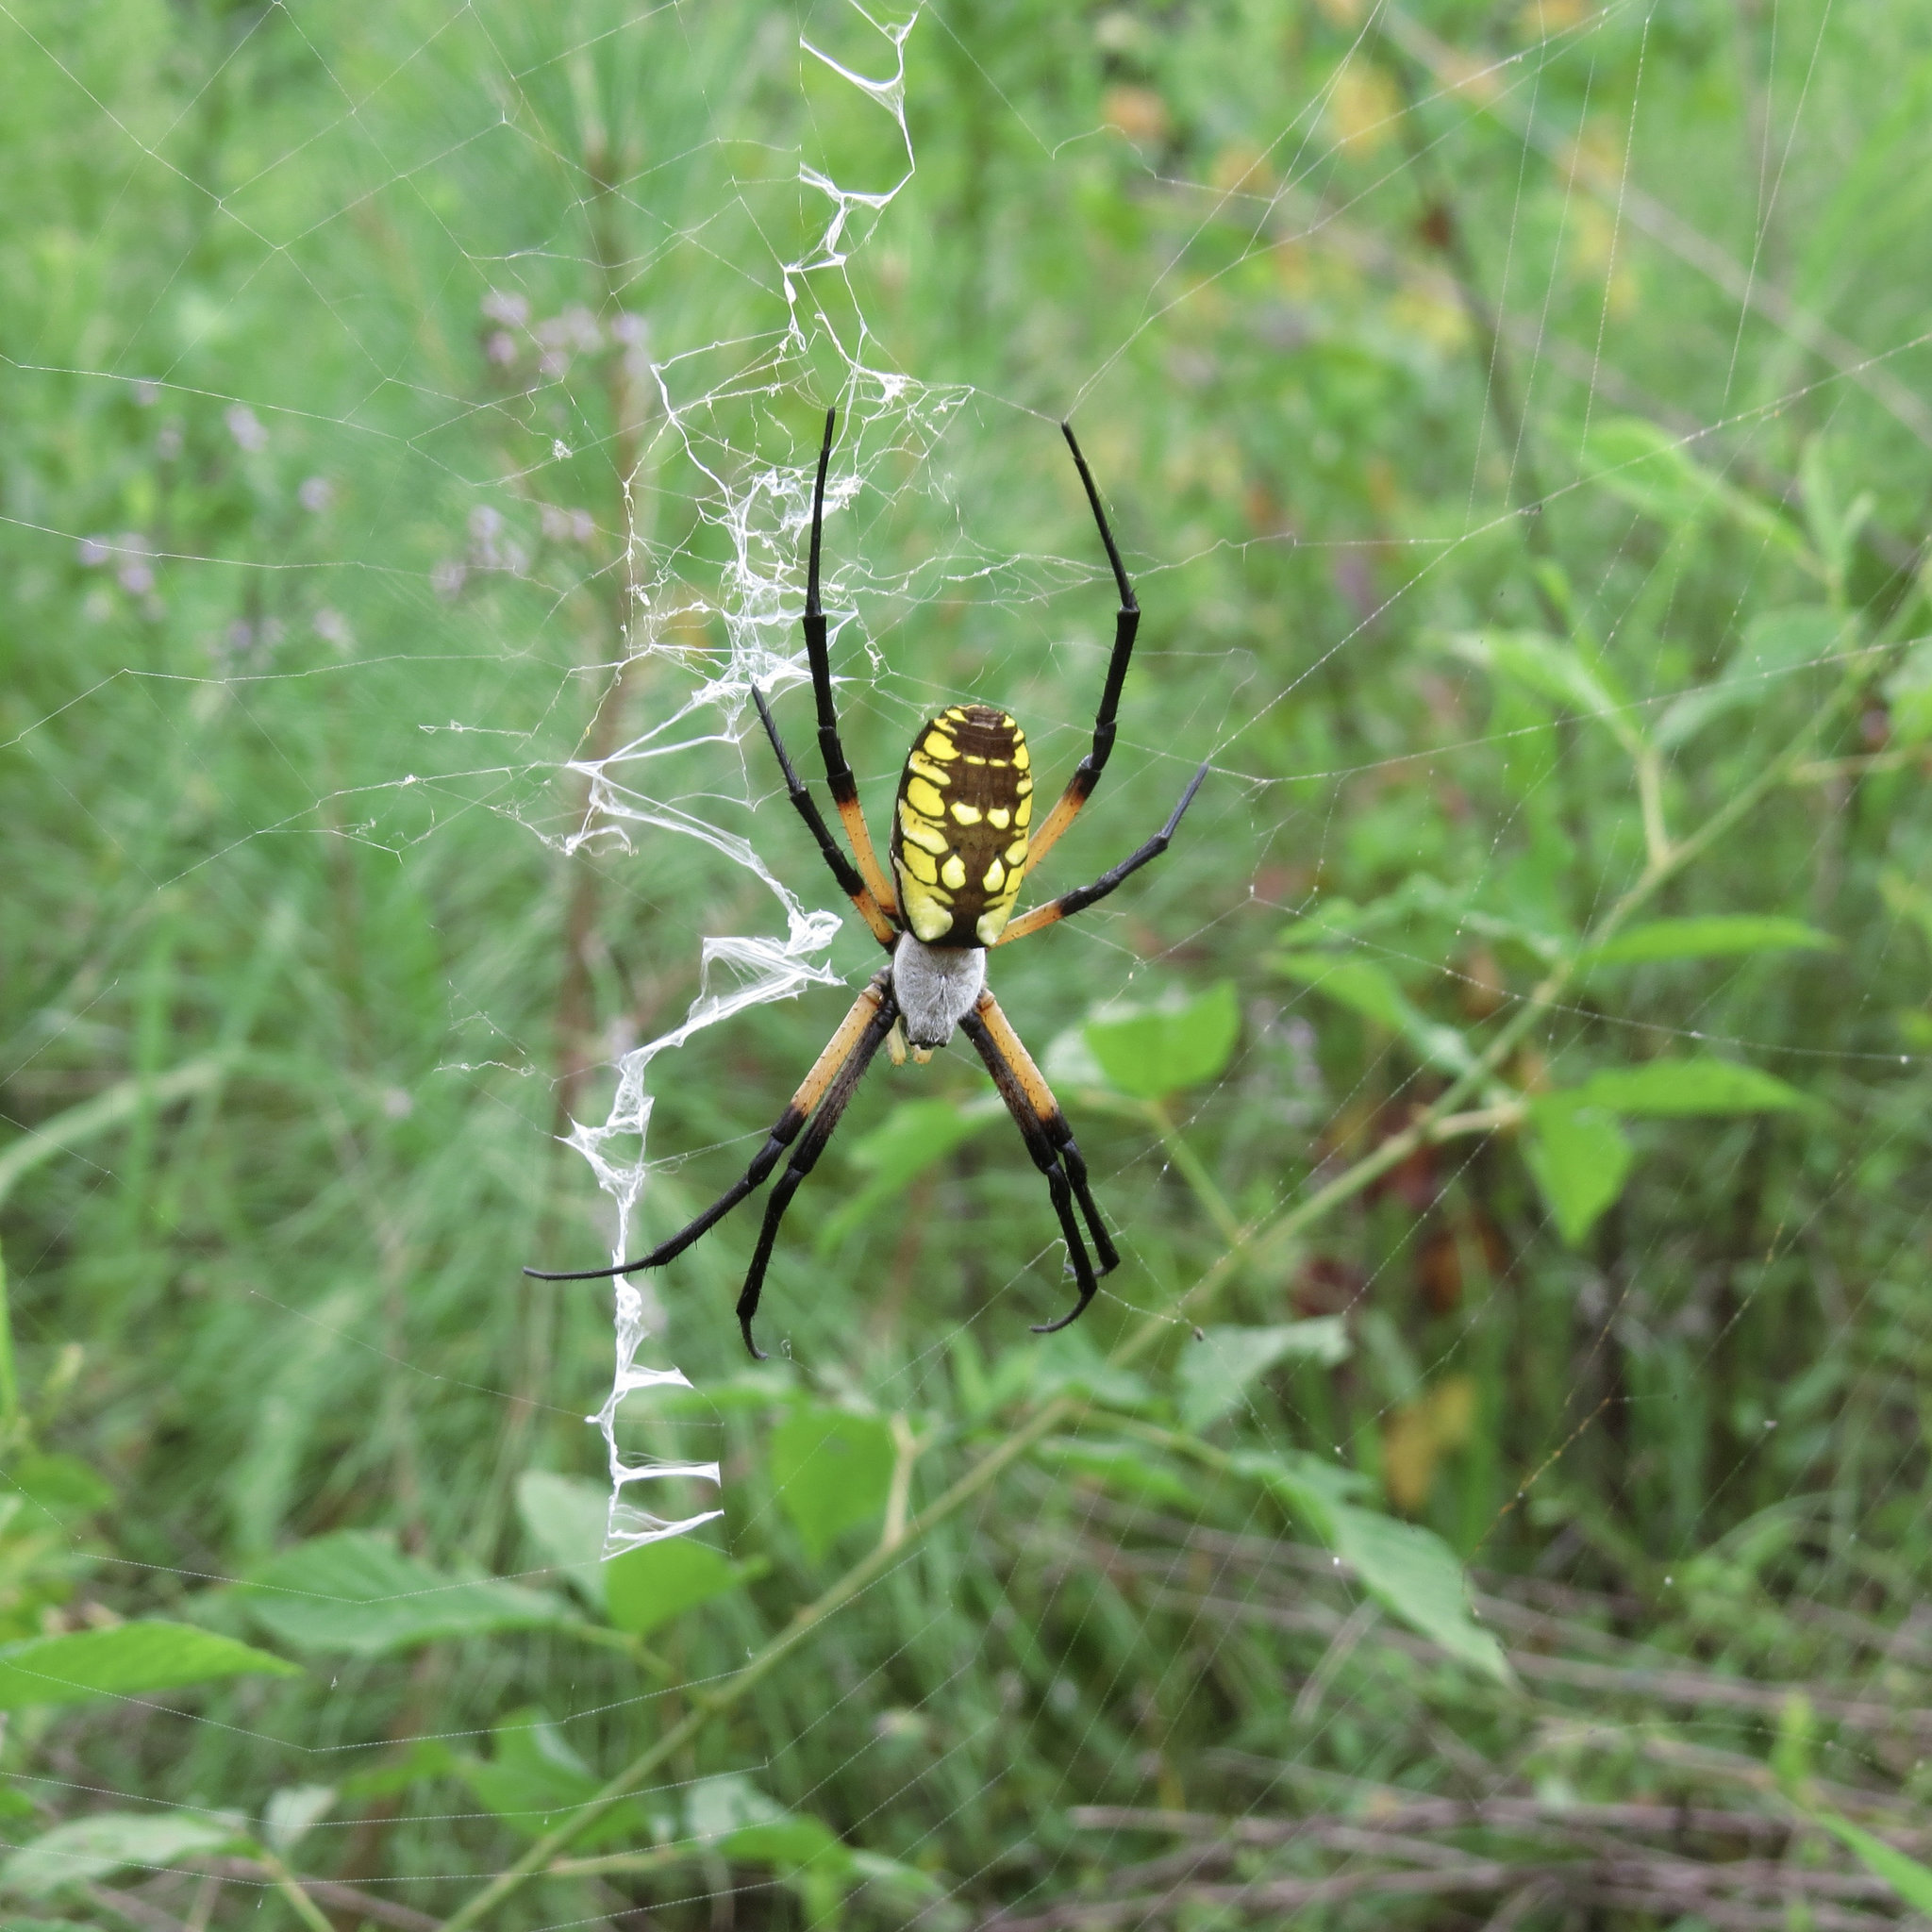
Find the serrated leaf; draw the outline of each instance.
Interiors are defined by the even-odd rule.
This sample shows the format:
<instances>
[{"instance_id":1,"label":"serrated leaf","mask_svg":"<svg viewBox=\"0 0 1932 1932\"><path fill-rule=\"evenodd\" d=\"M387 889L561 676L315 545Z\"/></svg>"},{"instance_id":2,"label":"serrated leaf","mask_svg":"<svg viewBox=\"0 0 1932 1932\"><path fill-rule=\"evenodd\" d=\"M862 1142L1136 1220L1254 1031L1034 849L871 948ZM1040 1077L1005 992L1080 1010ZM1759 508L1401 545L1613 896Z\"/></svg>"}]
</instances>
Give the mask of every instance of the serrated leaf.
<instances>
[{"instance_id":1,"label":"serrated leaf","mask_svg":"<svg viewBox=\"0 0 1932 1932\"><path fill-rule=\"evenodd\" d=\"M1208 1326L1186 1349L1179 1365L1179 1407L1183 1425L1197 1432L1236 1408L1254 1381L1285 1359L1300 1359L1332 1367L1346 1359L1352 1349L1343 1317L1335 1315L1268 1326Z\"/></svg>"},{"instance_id":2,"label":"serrated leaf","mask_svg":"<svg viewBox=\"0 0 1932 1932\"><path fill-rule=\"evenodd\" d=\"M243 1674L301 1675L300 1667L279 1657L199 1627L158 1621L141 1621L104 1629L26 1641L0 1649L0 1710L78 1702L97 1696L138 1697Z\"/></svg>"},{"instance_id":3,"label":"serrated leaf","mask_svg":"<svg viewBox=\"0 0 1932 1932\"><path fill-rule=\"evenodd\" d=\"M451 1576L369 1532L345 1531L302 1543L275 1557L236 1592L255 1621L294 1649L371 1657L442 1639L487 1635L510 1630L569 1625L578 1621L566 1604L552 1595L492 1579L462 1579Z\"/></svg>"},{"instance_id":4,"label":"serrated leaf","mask_svg":"<svg viewBox=\"0 0 1932 1932\"><path fill-rule=\"evenodd\" d=\"M0 1884L27 1897L46 1896L67 1886L97 1879L125 1867L164 1868L245 1845L246 1834L239 1820L176 1811L105 1812L58 1825L16 1852L0 1866Z\"/></svg>"},{"instance_id":5,"label":"serrated leaf","mask_svg":"<svg viewBox=\"0 0 1932 1932\"><path fill-rule=\"evenodd\" d=\"M1521 1142L1524 1160L1567 1244L1578 1247L1597 1220L1620 1196L1633 1159L1631 1145L1613 1115L1604 1109L1578 1104L1573 1094L1541 1098L1528 1110L1528 1130Z\"/></svg>"},{"instance_id":6,"label":"serrated leaf","mask_svg":"<svg viewBox=\"0 0 1932 1932\"><path fill-rule=\"evenodd\" d=\"M1382 1606L1448 1653L1505 1683L1511 1675L1499 1641L1475 1620L1463 1567L1448 1545L1428 1529L1346 1504L1336 1510L1335 1552L1354 1569L1364 1589Z\"/></svg>"},{"instance_id":7,"label":"serrated leaf","mask_svg":"<svg viewBox=\"0 0 1932 1932\"><path fill-rule=\"evenodd\" d=\"M1626 929L1604 944L1581 954L1579 963L1591 967L1763 953L1792 949L1836 950L1840 943L1834 937L1795 919L1759 915L1709 915L1658 920Z\"/></svg>"},{"instance_id":8,"label":"serrated leaf","mask_svg":"<svg viewBox=\"0 0 1932 1932\"><path fill-rule=\"evenodd\" d=\"M607 1600L609 1619L614 1627L641 1637L680 1616L685 1611L739 1587L744 1578L719 1551L685 1537L674 1537L633 1548L605 1565Z\"/></svg>"},{"instance_id":9,"label":"serrated leaf","mask_svg":"<svg viewBox=\"0 0 1932 1932\"><path fill-rule=\"evenodd\" d=\"M1111 1089L1140 1100L1155 1100L1219 1077L1230 1059L1240 1032L1240 1008L1234 983L1224 980L1197 996L1132 1010L1116 1010L1089 1019L1082 1030L1083 1041Z\"/></svg>"},{"instance_id":10,"label":"serrated leaf","mask_svg":"<svg viewBox=\"0 0 1932 1932\"><path fill-rule=\"evenodd\" d=\"M1606 1069L1594 1074L1566 1096L1578 1107L1599 1107L1617 1113L1649 1117L1727 1116L1798 1108L1807 1103L1804 1095L1781 1080L1751 1066L1705 1057L1657 1059L1631 1067Z\"/></svg>"},{"instance_id":11,"label":"serrated leaf","mask_svg":"<svg viewBox=\"0 0 1932 1932\"><path fill-rule=\"evenodd\" d=\"M814 1561L824 1556L842 1533L883 1513L896 1455L891 1432L884 1419L818 1405L800 1404L774 1432L770 1441L770 1473L781 1505Z\"/></svg>"},{"instance_id":12,"label":"serrated leaf","mask_svg":"<svg viewBox=\"0 0 1932 1932\"><path fill-rule=\"evenodd\" d=\"M871 1177L823 1222L814 1248L821 1258L831 1254L848 1235L875 1217L880 1207L899 1194L918 1176L1005 1112L995 1094L964 1102L934 1097L896 1105L880 1125L853 1144L849 1158Z\"/></svg>"},{"instance_id":13,"label":"serrated leaf","mask_svg":"<svg viewBox=\"0 0 1932 1932\"><path fill-rule=\"evenodd\" d=\"M609 1492L608 1485L548 1471L526 1471L517 1479L516 1497L519 1515L532 1542L592 1608L601 1611L605 1602L605 1568L603 1555L608 1518Z\"/></svg>"},{"instance_id":14,"label":"serrated leaf","mask_svg":"<svg viewBox=\"0 0 1932 1932\"><path fill-rule=\"evenodd\" d=\"M1474 1066L1474 1057L1459 1029L1433 1021L1415 1008L1385 970L1370 960L1316 953L1288 953L1274 957L1274 968L1401 1037L1426 1064L1452 1074L1465 1074Z\"/></svg>"}]
</instances>

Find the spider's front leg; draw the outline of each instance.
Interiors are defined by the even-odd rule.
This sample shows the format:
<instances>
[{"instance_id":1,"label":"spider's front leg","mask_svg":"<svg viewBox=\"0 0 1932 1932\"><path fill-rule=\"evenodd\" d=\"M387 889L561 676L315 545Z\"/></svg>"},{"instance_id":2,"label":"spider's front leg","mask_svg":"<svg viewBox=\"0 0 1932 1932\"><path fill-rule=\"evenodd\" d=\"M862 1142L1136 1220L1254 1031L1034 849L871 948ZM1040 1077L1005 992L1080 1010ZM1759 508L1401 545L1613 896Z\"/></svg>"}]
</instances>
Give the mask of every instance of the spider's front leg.
<instances>
[{"instance_id":1,"label":"spider's front leg","mask_svg":"<svg viewBox=\"0 0 1932 1932\"><path fill-rule=\"evenodd\" d=\"M837 415L836 409L828 408L816 475L808 559L807 603L802 621L816 703L820 746L833 800L856 856L865 885L888 919L897 917L898 897L877 857L858 795L856 778L842 750L828 657L827 623L821 604L820 582L824 488Z\"/></svg>"}]
</instances>

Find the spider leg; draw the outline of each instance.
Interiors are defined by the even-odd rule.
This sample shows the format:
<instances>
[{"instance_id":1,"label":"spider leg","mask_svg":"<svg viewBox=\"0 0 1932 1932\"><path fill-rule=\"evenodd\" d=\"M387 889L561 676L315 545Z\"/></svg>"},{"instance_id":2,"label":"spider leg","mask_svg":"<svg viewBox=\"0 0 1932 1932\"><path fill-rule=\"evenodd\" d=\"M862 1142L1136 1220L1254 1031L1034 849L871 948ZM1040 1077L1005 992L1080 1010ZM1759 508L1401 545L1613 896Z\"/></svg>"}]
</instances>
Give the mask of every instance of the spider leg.
<instances>
[{"instance_id":1,"label":"spider leg","mask_svg":"<svg viewBox=\"0 0 1932 1932\"><path fill-rule=\"evenodd\" d=\"M1030 1110L1061 1160L1092 1237L1099 1262L1097 1273L1105 1276L1119 1265L1118 1255L1091 1192L1084 1158L1048 1082L990 990L982 993L974 1010L1014 1074Z\"/></svg>"},{"instance_id":2,"label":"spider leg","mask_svg":"<svg viewBox=\"0 0 1932 1932\"><path fill-rule=\"evenodd\" d=\"M1090 470L1068 422L1061 425L1098 526L1120 595L1115 640L1095 723L1091 745L1060 797L1032 841L1028 865L1036 867L1071 824L1095 789L1114 744L1118 704L1138 631L1141 613Z\"/></svg>"},{"instance_id":3,"label":"spider leg","mask_svg":"<svg viewBox=\"0 0 1932 1932\"><path fill-rule=\"evenodd\" d=\"M889 990L833 1077L817 1110L769 1198L755 1252L735 1309L746 1347L755 1359L766 1359L752 1339L751 1324L758 1307L764 1278L780 1223L791 1198L823 1152L876 1053L898 1018L896 1003Z\"/></svg>"},{"instance_id":4,"label":"spider leg","mask_svg":"<svg viewBox=\"0 0 1932 1932\"><path fill-rule=\"evenodd\" d=\"M687 1249L764 1182L875 1024L884 1014L880 1039L898 1010L890 993L889 973L883 969L861 993L773 1127L765 1144L743 1176L690 1224L643 1257L612 1267L559 1273L525 1269L522 1272L537 1279L558 1281L599 1279L660 1266Z\"/></svg>"},{"instance_id":5,"label":"spider leg","mask_svg":"<svg viewBox=\"0 0 1932 1932\"><path fill-rule=\"evenodd\" d=\"M842 752L829 665L826 621L819 599L824 493L836 421L836 409L828 408L815 481L806 607L802 619L817 709L819 741L835 807L857 858L859 871L876 904L890 917L898 913L897 897L876 854L858 794L857 780Z\"/></svg>"},{"instance_id":6,"label":"spider leg","mask_svg":"<svg viewBox=\"0 0 1932 1932\"><path fill-rule=\"evenodd\" d=\"M1061 1157L1073 1139L1069 1131L1060 1146L1030 1094L1020 1069L1008 1058L1004 1041L1020 1042L989 996L983 996L980 1005L959 1024L987 1066L1035 1164L1046 1180L1077 1283L1078 1296L1074 1309L1055 1322L1033 1325L1033 1333L1056 1333L1079 1318L1097 1291L1097 1277L1074 1211L1074 1189ZM1078 1169L1082 1210L1088 1213L1108 1269L1119 1260L1091 1204L1084 1166L1075 1148L1073 1157ZM1066 1124L1042 1079L1021 1046L1020 1054L1062 1130ZM998 1018L997 1033L988 1014Z\"/></svg>"},{"instance_id":7,"label":"spider leg","mask_svg":"<svg viewBox=\"0 0 1932 1932\"><path fill-rule=\"evenodd\" d=\"M780 767L791 803L805 822L840 885L874 934L889 949L894 944L897 933L854 865L834 840L807 787L795 772L779 736L775 721L761 691L754 682L750 690Z\"/></svg>"},{"instance_id":8,"label":"spider leg","mask_svg":"<svg viewBox=\"0 0 1932 1932\"><path fill-rule=\"evenodd\" d=\"M1070 891L1011 922L993 943L999 946L1024 938L1107 897L1131 874L1167 850L1182 818L1209 771L1209 764L1205 761L1194 774L1163 828L1126 858L1088 886Z\"/></svg>"}]
</instances>

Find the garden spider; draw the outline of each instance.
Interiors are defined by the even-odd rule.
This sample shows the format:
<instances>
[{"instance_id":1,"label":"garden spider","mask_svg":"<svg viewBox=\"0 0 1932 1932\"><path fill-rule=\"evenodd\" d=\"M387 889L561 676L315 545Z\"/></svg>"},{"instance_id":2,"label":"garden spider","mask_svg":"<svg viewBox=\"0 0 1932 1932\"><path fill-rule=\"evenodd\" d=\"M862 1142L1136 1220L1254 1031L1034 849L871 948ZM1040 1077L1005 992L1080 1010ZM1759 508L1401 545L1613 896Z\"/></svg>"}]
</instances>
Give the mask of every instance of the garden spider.
<instances>
[{"instance_id":1,"label":"garden spider","mask_svg":"<svg viewBox=\"0 0 1932 1932\"><path fill-rule=\"evenodd\" d=\"M898 891L880 865L840 740L820 591L824 493L837 412L828 409L814 492L804 628L828 786L858 864L839 846L788 756L762 691L751 691L791 800L843 891L890 955L799 1087L743 1176L684 1228L640 1258L608 1268L563 1273L524 1270L540 1280L591 1280L661 1266L691 1245L768 1178L788 1147L797 1144L771 1196L736 1311L748 1351L761 1360L751 1328L780 1222L791 1197L823 1153L877 1050L924 1062L961 1028L981 1057L1049 1189L1079 1291L1074 1309L1033 1332L1055 1333L1077 1319L1120 1259L1092 1195L1076 1141L1047 1083L986 985L986 949L1024 938L1096 903L1167 848L1209 767L1197 769L1160 832L1097 880L1011 920L1022 878L1057 842L1091 795L1114 744L1118 704L1141 614L1089 469L1069 424L1061 424L1121 594L1114 642L1089 751L1036 836L1029 838L1033 784L1024 735L1012 716L985 705L950 705L920 728L900 778L890 853ZM1075 1202L1091 1235L1097 1271L1074 1212Z\"/></svg>"}]
</instances>

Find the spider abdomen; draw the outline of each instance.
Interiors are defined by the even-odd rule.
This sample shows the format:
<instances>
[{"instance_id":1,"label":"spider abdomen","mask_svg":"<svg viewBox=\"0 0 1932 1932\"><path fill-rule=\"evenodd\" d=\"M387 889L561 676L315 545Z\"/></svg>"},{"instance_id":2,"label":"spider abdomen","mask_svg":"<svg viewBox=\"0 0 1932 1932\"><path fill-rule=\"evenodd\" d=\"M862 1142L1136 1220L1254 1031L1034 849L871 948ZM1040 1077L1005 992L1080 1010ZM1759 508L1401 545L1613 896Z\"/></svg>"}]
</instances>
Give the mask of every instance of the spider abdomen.
<instances>
[{"instance_id":1,"label":"spider abdomen","mask_svg":"<svg viewBox=\"0 0 1932 1932\"><path fill-rule=\"evenodd\" d=\"M891 855L908 923L919 941L941 948L977 948L994 944L1009 920L1026 867L1033 783L1024 735L1013 717L992 707L951 706L922 727L908 754L896 801Z\"/></svg>"}]
</instances>

